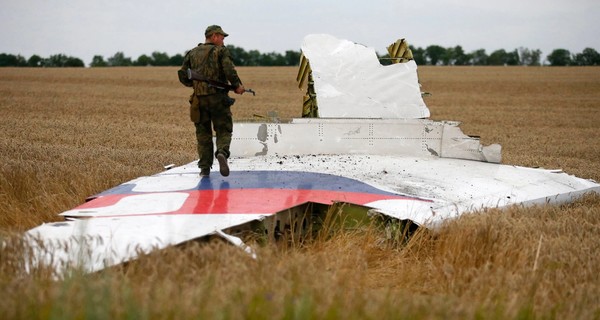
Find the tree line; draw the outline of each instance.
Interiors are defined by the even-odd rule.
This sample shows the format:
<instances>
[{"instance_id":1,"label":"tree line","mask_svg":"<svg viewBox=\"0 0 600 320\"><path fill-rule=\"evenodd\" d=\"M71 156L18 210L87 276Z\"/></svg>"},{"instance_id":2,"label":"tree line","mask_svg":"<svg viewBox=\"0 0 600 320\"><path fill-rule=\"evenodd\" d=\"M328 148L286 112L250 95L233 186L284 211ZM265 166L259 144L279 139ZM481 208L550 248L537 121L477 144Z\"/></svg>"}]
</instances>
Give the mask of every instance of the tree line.
<instances>
[{"instance_id":1,"label":"tree line","mask_svg":"<svg viewBox=\"0 0 600 320\"><path fill-rule=\"evenodd\" d=\"M553 66L587 66L600 65L600 55L594 48L586 48L580 53L572 54L568 49L556 49L546 56L546 63L541 62L542 52L538 49L532 50L522 47L509 51L502 49L497 50L488 55L484 49L481 49L466 53L461 46L445 48L437 45L432 45L425 48L417 48L410 46L415 62L419 65L486 65L490 66L507 65L539 66L543 64ZM386 55L385 58L390 57Z\"/></svg>"},{"instance_id":2,"label":"tree line","mask_svg":"<svg viewBox=\"0 0 600 320\"><path fill-rule=\"evenodd\" d=\"M488 55L485 49L481 49L466 53L461 46L450 47L446 48L438 45L431 45L425 48L410 46L415 62L419 65L474 65L478 66L507 65L537 66L541 65L560 66L589 66L600 65L600 55L594 48L586 48L580 53L572 53L566 49L554 49L542 62L542 52L538 49L531 50L523 47L509 51L502 49L494 51ZM289 50L282 54L276 52L262 53L257 50L246 51L242 48L227 44L236 66L294 66L298 65L301 55L300 51ZM182 66L184 54L176 54L170 57L167 53L155 51L150 55L142 54L136 60L126 56L123 52L118 52L106 59L100 55L94 55L89 67L134 66ZM20 55L0 53L0 67L85 67L83 60L63 54L58 54L45 58L35 54L27 59ZM391 63L388 54L378 55L383 65Z\"/></svg>"}]
</instances>

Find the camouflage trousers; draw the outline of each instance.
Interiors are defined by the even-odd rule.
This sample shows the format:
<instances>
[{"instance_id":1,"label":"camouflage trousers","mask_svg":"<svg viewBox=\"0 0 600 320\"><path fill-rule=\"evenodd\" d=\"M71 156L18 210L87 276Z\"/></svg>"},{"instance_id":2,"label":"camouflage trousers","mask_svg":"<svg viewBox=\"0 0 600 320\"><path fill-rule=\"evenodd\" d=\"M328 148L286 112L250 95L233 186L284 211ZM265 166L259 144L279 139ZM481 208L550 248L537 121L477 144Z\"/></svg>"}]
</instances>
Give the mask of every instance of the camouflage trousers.
<instances>
[{"instance_id":1,"label":"camouflage trousers","mask_svg":"<svg viewBox=\"0 0 600 320\"><path fill-rule=\"evenodd\" d=\"M190 97L190 119L194 122L196 130L197 146L197 150L199 158L198 165L199 168L211 168L215 156L220 153L229 159L230 153L230 147L233 129L233 124L230 99L226 93L212 94L214 95L198 96L194 94ZM216 134L216 152L213 143L213 127Z\"/></svg>"}]
</instances>

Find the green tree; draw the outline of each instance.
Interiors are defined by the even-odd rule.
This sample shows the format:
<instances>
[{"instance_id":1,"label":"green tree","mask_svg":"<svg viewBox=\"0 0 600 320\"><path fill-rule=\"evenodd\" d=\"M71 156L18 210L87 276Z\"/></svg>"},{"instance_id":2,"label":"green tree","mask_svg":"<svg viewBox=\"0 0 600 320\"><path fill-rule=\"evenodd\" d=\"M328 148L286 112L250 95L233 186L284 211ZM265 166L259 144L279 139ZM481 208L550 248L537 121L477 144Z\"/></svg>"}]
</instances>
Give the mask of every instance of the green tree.
<instances>
[{"instance_id":1,"label":"green tree","mask_svg":"<svg viewBox=\"0 0 600 320\"><path fill-rule=\"evenodd\" d=\"M531 66L540 66L541 64L541 56L542 52L540 49L536 49L531 51L532 55L531 56Z\"/></svg>"},{"instance_id":2,"label":"green tree","mask_svg":"<svg viewBox=\"0 0 600 320\"><path fill-rule=\"evenodd\" d=\"M437 65L441 60L446 53L446 49L438 45L429 45L425 50L425 55L430 65Z\"/></svg>"},{"instance_id":3,"label":"green tree","mask_svg":"<svg viewBox=\"0 0 600 320\"><path fill-rule=\"evenodd\" d=\"M26 66L27 64L25 58L20 55L16 55L10 54L1 53L0 56L0 67L15 67Z\"/></svg>"},{"instance_id":4,"label":"green tree","mask_svg":"<svg viewBox=\"0 0 600 320\"><path fill-rule=\"evenodd\" d=\"M131 58L125 56L123 52L117 52L116 54L111 57L109 57L107 62L109 66L114 66L112 67L119 66L131 66L132 64Z\"/></svg>"},{"instance_id":5,"label":"green tree","mask_svg":"<svg viewBox=\"0 0 600 320\"><path fill-rule=\"evenodd\" d=\"M245 66L249 65L248 63L249 59L248 54L243 48L237 47L233 45L226 45L229 50L231 54L234 64L238 66Z\"/></svg>"},{"instance_id":6,"label":"green tree","mask_svg":"<svg viewBox=\"0 0 600 320\"><path fill-rule=\"evenodd\" d=\"M516 49L511 52L507 52L506 59L505 63L508 65L519 65L520 60L518 50Z\"/></svg>"},{"instance_id":7,"label":"green tree","mask_svg":"<svg viewBox=\"0 0 600 320\"><path fill-rule=\"evenodd\" d=\"M280 53L274 52L270 52L272 53L268 53L268 54L273 62L272 66L284 66L286 65L286 61L285 56Z\"/></svg>"},{"instance_id":8,"label":"green tree","mask_svg":"<svg viewBox=\"0 0 600 320\"><path fill-rule=\"evenodd\" d=\"M181 66L183 63L184 58L182 54L177 54L169 58L169 65L172 66Z\"/></svg>"},{"instance_id":9,"label":"green tree","mask_svg":"<svg viewBox=\"0 0 600 320\"><path fill-rule=\"evenodd\" d=\"M145 54L142 54L134 61L132 63L133 66L149 66L153 65L153 58Z\"/></svg>"},{"instance_id":10,"label":"green tree","mask_svg":"<svg viewBox=\"0 0 600 320\"><path fill-rule=\"evenodd\" d=\"M470 56L466 54L461 46L457 46L453 48L454 56L454 65L467 65L469 64Z\"/></svg>"},{"instance_id":11,"label":"green tree","mask_svg":"<svg viewBox=\"0 0 600 320\"><path fill-rule=\"evenodd\" d=\"M503 49L499 49L491 53L487 61L487 65L519 65L519 55L516 49L512 52L507 52Z\"/></svg>"},{"instance_id":12,"label":"green tree","mask_svg":"<svg viewBox=\"0 0 600 320\"><path fill-rule=\"evenodd\" d=\"M504 49L500 49L491 53L488 58L487 63L489 65L504 65L506 60L506 52Z\"/></svg>"},{"instance_id":13,"label":"green tree","mask_svg":"<svg viewBox=\"0 0 600 320\"><path fill-rule=\"evenodd\" d=\"M554 49L551 54L547 56L547 60L548 60L551 66L567 66L572 64L571 55L570 51L566 49Z\"/></svg>"},{"instance_id":14,"label":"green tree","mask_svg":"<svg viewBox=\"0 0 600 320\"><path fill-rule=\"evenodd\" d=\"M64 54L55 54L57 55L52 55L48 58L44 60L43 65L46 67L84 67L85 65L81 59L73 57L67 56Z\"/></svg>"},{"instance_id":15,"label":"green tree","mask_svg":"<svg viewBox=\"0 0 600 320\"><path fill-rule=\"evenodd\" d=\"M259 57L258 65L263 66L279 66L283 65L283 58L281 55L274 52L264 54L260 54L260 59Z\"/></svg>"},{"instance_id":16,"label":"green tree","mask_svg":"<svg viewBox=\"0 0 600 320\"><path fill-rule=\"evenodd\" d=\"M520 63L521 65L532 66L538 66L542 63L540 61L541 55L541 50L538 49L534 50L529 50L528 48L520 47L518 50Z\"/></svg>"},{"instance_id":17,"label":"green tree","mask_svg":"<svg viewBox=\"0 0 600 320\"><path fill-rule=\"evenodd\" d=\"M454 65L456 60L456 55L455 48L449 47L450 48L446 48L444 53L441 58L443 66L444 65Z\"/></svg>"},{"instance_id":18,"label":"green tree","mask_svg":"<svg viewBox=\"0 0 600 320\"><path fill-rule=\"evenodd\" d=\"M33 54L27 61L27 66L32 67L40 67L42 66L43 58L38 55Z\"/></svg>"},{"instance_id":19,"label":"green tree","mask_svg":"<svg viewBox=\"0 0 600 320\"><path fill-rule=\"evenodd\" d=\"M167 53L155 51L155 52L152 53L152 57L153 63L152 65L157 66L168 66L169 64L169 57Z\"/></svg>"},{"instance_id":20,"label":"green tree","mask_svg":"<svg viewBox=\"0 0 600 320\"><path fill-rule=\"evenodd\" d=\"M591 66L600 65L600 55L595 49L591 48L585 48L582 52L575 55L573 60L574 64L581 66Z\"/></svg>"},{"instance_id":21,"label":"green tree","mask_svg":"<svg viewBox=\"0 0 600 320\"><path fill-rule=\"evenodd\" d=\"M90 65L90 67L104 67L108 66L107 62L104 60L103 56L99 55L95 55L92 59L92 61Z\"/></svg>"},{"instance_id":22,"label":"green tree","mask_svg":"<svg viewBox=\"0 0 600 320\"><path fill-rule=\"evenodd\" d=\"M255 50L251 50L248 52L246 66L259 66L260 64L261 58L261 54L259 51Z\"/></svg>"},{"instance_id":23,"label":"green tree","mask_svg":"<svg viewBox=\"0 0 600 320\"><path fill-rule=\"evenodd\" d=\"M79 58L69 56L66 62L65 67L85 67L85 63Z\"/></svg>"},{"instance_id":24,"label":"green tree","mask_svg":"<svg viewBox=\"0 0 600 320\"><path fill-rule=\"evenodd\" d=\"M487 65L488 63L488 56L486 53L485 49L480 49L473 51L471 54L471 58L470 60L472 65Z\"/></svg>"},{"instance_id":25,"label":"green tree","mask_svg":"<svg viewBox=\"0 0 600 320\"><path fill-rule=\"evenodd\" d=\"M413 58L416 64L419 65L424 65L426 64L426 60L425 51L423 48L419 47L415 47L411 45L409 45L409 49L410 49L413 55Z\"/></svg>"},{"instance_id":26,"label":"green tree","mask_svg":"<svg viewBox=\"0 0 600 320\"><path fill-rule=\"evenodd\" d=\"M294 66L298 65L300 60L301 52L299 51L288 50L287 52L286 50L284 57L286 67L287 66Z\"/></svg>"}]
</instances>

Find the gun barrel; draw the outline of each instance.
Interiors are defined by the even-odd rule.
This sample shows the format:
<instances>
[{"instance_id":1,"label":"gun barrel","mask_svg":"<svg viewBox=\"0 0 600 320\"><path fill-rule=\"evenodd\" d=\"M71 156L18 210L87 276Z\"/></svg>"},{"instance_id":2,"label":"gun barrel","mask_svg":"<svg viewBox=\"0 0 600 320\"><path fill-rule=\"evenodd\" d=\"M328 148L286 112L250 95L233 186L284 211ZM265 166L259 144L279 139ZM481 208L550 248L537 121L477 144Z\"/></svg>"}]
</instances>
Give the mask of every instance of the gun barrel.
<instances>
[{"instance_id":1,"label":"gun barrel","mask_svg":"<svg viewBox=\"0 0 600 320\"><path fill-rule=\"evenodd\" d=\"M188 79L207 82L209 86L220 89L227 90L236 90L231 85L217 81L213 80L210 80L204 77L200 74L194 71L190 68L188 68L187 71L187 75ZM245 92L247 92L252 93L254 97L256 94L254 90L250 89L246 89Z\"/></svg>"}]
</instances>

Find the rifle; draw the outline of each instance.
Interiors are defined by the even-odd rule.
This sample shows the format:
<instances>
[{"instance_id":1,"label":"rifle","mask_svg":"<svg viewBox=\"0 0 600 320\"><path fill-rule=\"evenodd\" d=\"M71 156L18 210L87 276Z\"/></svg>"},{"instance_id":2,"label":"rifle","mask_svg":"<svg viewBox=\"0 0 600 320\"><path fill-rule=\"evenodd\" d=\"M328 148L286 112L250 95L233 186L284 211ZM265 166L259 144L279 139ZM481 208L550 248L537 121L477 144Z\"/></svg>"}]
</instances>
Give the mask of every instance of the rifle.
<instances>
[{"instance_id":1,"label":"rifle","mask_svg":"<svg viewBox=\"0 0 600 320\"><path fill-rule=\"evenodd\" d=\"M188 67L187 71L187 75L188 79L193 80L200 81L208 83L209 87L213 87L219 89L230 91L233 91L237 88L235 88L229 84L220 81L209 79L205 77L201 74L195 71ZM257 94L251 89L245 89L244 93L245 92L248 92L253 94L254 97Z\"/></svg>"}]
</instances>

